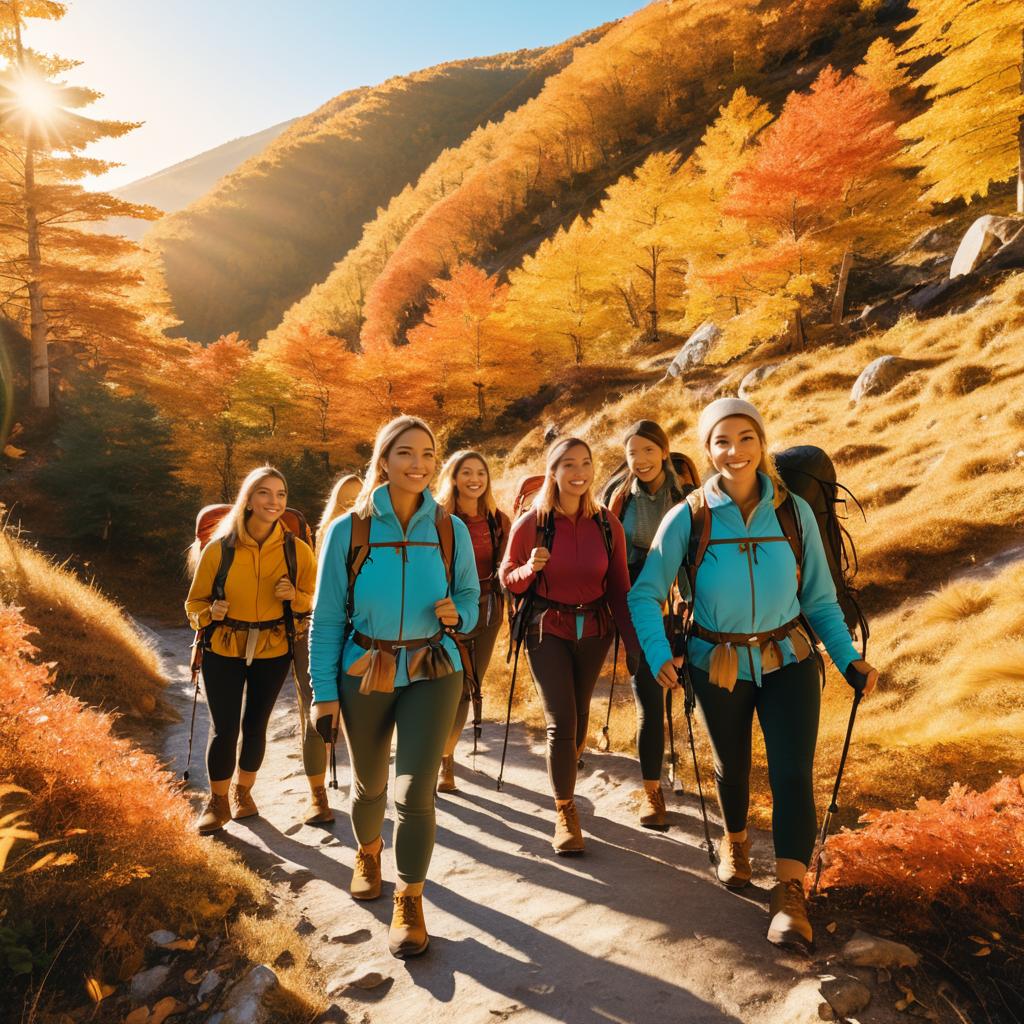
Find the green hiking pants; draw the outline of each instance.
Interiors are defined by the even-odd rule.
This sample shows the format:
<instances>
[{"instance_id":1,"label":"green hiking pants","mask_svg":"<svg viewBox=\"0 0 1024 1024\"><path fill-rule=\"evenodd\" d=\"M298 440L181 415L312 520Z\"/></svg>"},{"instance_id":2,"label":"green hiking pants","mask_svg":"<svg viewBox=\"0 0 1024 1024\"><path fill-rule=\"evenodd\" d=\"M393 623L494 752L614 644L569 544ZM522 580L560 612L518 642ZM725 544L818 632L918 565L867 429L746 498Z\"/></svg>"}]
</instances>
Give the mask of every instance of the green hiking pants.
<instances>
[{"instance_id":1,"label":"green hiking pants","mask_svg":"<svg viewBox=\"0 0 1024 1024\"><path fill-rule=\"evenodd\" d=\"M327 747L310 720L310 708L312 701L312 690L309 669L309 653L308 638L300 635L296 641L294 650L293 671L300 722L301 749L304 772L307 777L323 775L326 771L327 757Z\"/></svg>"},{"instance_id":2,"label":"green hiking pants","mask_svg":"<svg viewBox=\"0 0 1024 1024\"><path fill-rule=\"evenodd\" d=\"M397 819L394 844L398 878L407 885L425 881L435 838L435 787L444 745L450 733L463 688L462 671L441 678L414 682L388 693L359 694L360 678L344 674L340 690L341 717L353 773L351 812L353 831L362 846L373 844L380 835L385 814L392 737L397 728L395 803Z\"/></svg>"}]
</instances>

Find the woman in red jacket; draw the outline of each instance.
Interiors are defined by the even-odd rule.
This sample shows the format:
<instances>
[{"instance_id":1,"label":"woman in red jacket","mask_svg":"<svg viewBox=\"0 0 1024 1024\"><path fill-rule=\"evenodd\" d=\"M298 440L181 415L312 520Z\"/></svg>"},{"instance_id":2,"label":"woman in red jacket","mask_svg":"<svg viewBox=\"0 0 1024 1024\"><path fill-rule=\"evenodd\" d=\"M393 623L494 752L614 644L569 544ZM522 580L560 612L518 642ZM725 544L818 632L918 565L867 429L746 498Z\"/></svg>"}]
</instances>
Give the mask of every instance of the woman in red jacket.
<instances>
[{"instance_id":1,"label":"woman in red jacket","mask_svg":"<svg viewBox=\"0 0 1024 1024\"><path fill-rule=\"evenodd\" d=\"M498 577L498 570L510 533L510 520L497 506L492 491L489 467L483 456L474 450L460 450L451 455L443 467L436 500L443 509L463 520L471 537L481 592L479 617L473 632L456 636L464 666L464 692L457 711L453 728L443 753L436 791L443 793L457 792L454 771L454 755L458 740L467 720L471 702L480 702L482 682L491 660L503 618L502 592Z\"/></svg>"},{"instance_id":2,"label":"woman in red jacket","mask_svg":"<svg viewBox=\"0 0 1024 1024\"><path fill-rule=\"evenodd\" d=\"M591 450L583 440L571 437L556 442L548 451L544 482L531 509L515 522L498 577L511 593L524 596L535 585L527 645L528 660L544 710L547 727L547 764L556 807L556 824L552 845L558 854L582 854L584 844L574 797L577 762L586 740L592 694L617 625L628 653L638 652L638 643L626 604L629 582L624 531L618 519L597 503L592 493L594 470Z\"/></svg>"}]
</instances>

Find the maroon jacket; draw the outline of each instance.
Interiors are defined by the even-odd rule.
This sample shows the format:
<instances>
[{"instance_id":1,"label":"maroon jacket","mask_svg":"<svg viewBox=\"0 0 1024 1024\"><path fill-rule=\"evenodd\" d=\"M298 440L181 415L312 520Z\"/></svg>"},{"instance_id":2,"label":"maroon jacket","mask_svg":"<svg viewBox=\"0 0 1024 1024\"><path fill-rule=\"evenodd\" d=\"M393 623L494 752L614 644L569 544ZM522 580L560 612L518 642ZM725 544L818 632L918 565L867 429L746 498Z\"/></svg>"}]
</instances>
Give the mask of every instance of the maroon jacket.
<instances>
[{"instance_id":1,"label":"maroon jacket","mask_svg":"<svg viewBox=\"0 0 1024 1024\"><path fill-rule=\"evenodd\" d=\"M600 523L596 519L579 515L571 518L555 512L555 530L550 559L542 571L536 593L542 598L568 605L588 604L605 598L628 652L639 652L639 645L626 602L630 586L626 556L626 542L621 522L610 511L607 516L612 536L612 555L610 565ZM531 510L519 518L512 527L510 540L499 571L499 578L507 590L514 594L525 594L535 575L528 565L531 552L540 542L535 513ZM543 631L567 639L577 639L577 616L567 611L551 608L544 612ZM582 637L606 636L612 627L606 613L588 610L583 617Z\"/></svg>"},{"instance_id":2,"label":"maroon jacket","mask_svg":"<svg viewBox=\"0 0 1024 1024\"><path fill-rule=\"evenodd\" d=\"M472 541L478 576L481 581L489 579L494 571L494 554L486 515L468 516L461 513L455 513L461 518L468 528ZM510 521L504 513L499 510L494 514L498 524L499 540L498 562L500 563L508 543L510 532Z\"/></svg>"}]
</instances>

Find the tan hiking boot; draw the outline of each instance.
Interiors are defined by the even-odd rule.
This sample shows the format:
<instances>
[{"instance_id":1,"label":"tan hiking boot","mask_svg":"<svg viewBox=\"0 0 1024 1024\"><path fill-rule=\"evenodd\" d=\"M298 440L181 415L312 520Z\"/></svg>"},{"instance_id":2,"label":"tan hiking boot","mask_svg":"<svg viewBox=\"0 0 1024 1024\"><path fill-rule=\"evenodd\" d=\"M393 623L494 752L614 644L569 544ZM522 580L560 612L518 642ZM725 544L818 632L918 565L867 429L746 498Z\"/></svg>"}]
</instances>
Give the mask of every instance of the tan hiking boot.
<instances>
[{"instance_id":1,"label":"tan hiking boot","mask_svg":"<svg viewBox=\"0 0 1024 1024\"><path fill-rule=\"evenodd\" d=\"M201 816L197 819L196 827L199 834L204 835L212 833L222 828L231 818L231 811L227 794L209 794Z\"/></svg>"},{"instance_id":2,"label":"tan hiking boot","mask_svg":"<svg viewBox=\"0 0 1024 1024\"><path fill-rule=\"evenodd\" d=\"M321 785L312 788L309 807L303 820L305 824L326 824L333 823L335 819L329 803L326 787Z\"/></svg>"},{"instance_id":3,"label":"tan hiking boot","mask_svg":"<svg viewBox=\"0 0 1024 1024\"><path fill-rule=\"evenodd\" d=\"M718 843L719 862L717 866L717 877L724 886L731 889L740 889L750 883L752 871L749 855L751 843L749 837L741 842L732 841L727 836L723 836Z\"/></svg>"},{"instance_id":4,"label":"tan hiking boot","mask_svg":"<svg viewBox=\"0 0 1024 1024\"><path fill-rule=\"evenodd\" d=\"M415 896L396 891L394 895L394 910L388 938L389 951L397 958L413 957L425 952L429 944L422 908L422 895Z\"/></svg>"},{"instance_id":5,"label":"tan hiking boot","mask_svg":"<svg viewBox=\"0 0 1024 1024\"><path fill-rule=\"evenodd\" d=\"M642 827L660 830L667 830L666 815L666 806L663 792L660 786L656 789L652 790L644 788L639 814L639 822Z\"/></svg>"},{"instance_id":6,"label":"tan hiking boot","mask_svg":"<svg viewBox=\"0 0 1024 1024\"><path fill-rule=\"evenodd\" d=\"M453 793L458 791L455 779L454 768L454 755L442 757L439 772L437 786L437 792L442 793Z\"/></svg>"},{"instance_id":7,"label":"tan hiking boot","mask_svg":"<svg viewBox=\"0 0 1024 1024\"><path fill-rule=\"evenodd\" d=\"M807 913L802 881L794 879L784 882L780 881L773 887L770 897L770 907L771 921L767 936L769 941L776 945L807 950L813 943L813 934Z\"/></svg>"},{"instance_id":8,"label":"tan hiking boot","mask_svg":"<svg viewBox=\"0 0 1024 1024\"><path fill-rule=\"evenodd\" d=\"M555 852L561 855L581 854L584 850L584 841L579 821L578 812L574 801L565 805L556 807L556 821L552 845Z\"/></svg>"},{"instance_id":9,"label":"tan hiking boot","mask_svg":"<svg viewBox=\"0 0 1024 1024\"><path fill-rule=\"evenodd\" d=\"M381 871L381 860L383 848L382 840L375 854L364 851L361 847L357 847L353 872L350 888L350 895L356 900L372 900L380 897L382 884Z\"/></svg>"},{"instance_id":10,"label":"tan hiking boot","mask_svg":"<svg viewBox=\"0 0 1024 1024\"><path fill-rule=\"evenodd\" d=\"M250 786L234 783L231 787L230 799L232 817L236 820L259 815L259 811L252 798Z\"/></svg>"}]
</instances>

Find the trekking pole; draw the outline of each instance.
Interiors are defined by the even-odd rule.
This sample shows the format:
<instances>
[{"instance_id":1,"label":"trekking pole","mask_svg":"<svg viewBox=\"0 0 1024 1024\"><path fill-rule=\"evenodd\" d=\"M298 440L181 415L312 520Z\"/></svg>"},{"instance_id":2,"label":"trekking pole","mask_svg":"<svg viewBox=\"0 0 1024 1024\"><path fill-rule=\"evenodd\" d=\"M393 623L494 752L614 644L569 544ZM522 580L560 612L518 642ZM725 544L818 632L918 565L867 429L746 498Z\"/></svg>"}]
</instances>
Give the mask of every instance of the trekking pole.
<instances>
[{"instance_id":1,"label":"trekking pole","mask_svg":"<svg viewBox=\"0 0 1024 1024\"><path fill-rule=\"evenodd\" d=\"M824 852L833 814L838 813L837 799L848 754L859 703L863 699L867 676L851 665L847 668L846 677L855 691L844 743L830 804L825 814L819 838L817 854L815 860L815 876L811 891L811 897L816 894L824 861Z\"/></svg>"},{"instance_id":2,"label":"trekking pole","mask_svg":"<svg viewBox=\"0 0 1024 1024\"><path fill-rule=\"evenodd\" d=\"M512 674L510 683L503 745L496 787L500 793L503 781L503 774L510 731L510 725L515 685L518 663L523 640L518 640L515 645Z\"/></svg>"},{"instance_id":3,"label":"trekking pole","mask_svg":"<svg viewBox=\"0 0 1024 1024\"><path fill-rule=\"evenodd\" d=\"M674 794L683 794L683 788L679 773L678 757L675 746L674 733L672 690L667 690L665 696L665 707L667 719L670 751L669 768L669 778Z\"/></svg>"},{"instance_id":4,"label":"trekking pole","mask_svg":"<svg viewBox=\"0 0 1024 1024\"><path fill-rule=\"evenodd\" d=\"M683 666L677 669L677 675L684 688L684 709L687 726L688 738L692 756L696 783L701 811L707 851L711 865L717 865L718 859L711 838L705 798L703 792L695 746L692 719L695 702L695 695L689 671L688 661L684 661Z\"/></svg>"},{"instance_id":5,"label":"trekking pole","mask_svg":"<svg viewBox=\"0 0 1024 1024\"><path fill-rule=\"evenodd\" d=\"M598 750L602 752L608 752L610 748L610 739L609 734L610 718L612 710L620 643L620 635L617 628L614 635L613 652L613 665L606 717L606 721L602 729L602 734L598 744Z\"/></svg>"},{"instance_id":6,"label":"trekking pole","mask_svg":"<svg viewBox=\"0 0 1024 1024\"><path fill-rule=\"evenodd\" d=\"M193 696L188 743L188 751L185 769L182 774L182 783L188 783L190 776L190 766L193 747L193 740L200 680L203 648L202 644L206 630L200 630L196 632L192 647L190 666L192 676Z\"/></svg>"}]
</instances>

